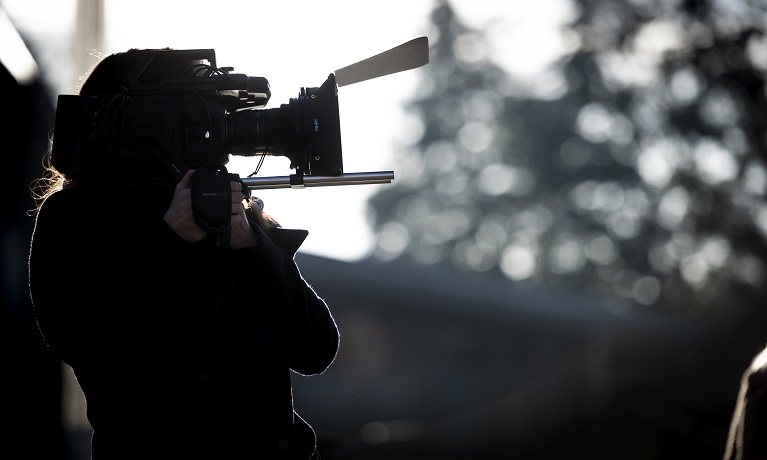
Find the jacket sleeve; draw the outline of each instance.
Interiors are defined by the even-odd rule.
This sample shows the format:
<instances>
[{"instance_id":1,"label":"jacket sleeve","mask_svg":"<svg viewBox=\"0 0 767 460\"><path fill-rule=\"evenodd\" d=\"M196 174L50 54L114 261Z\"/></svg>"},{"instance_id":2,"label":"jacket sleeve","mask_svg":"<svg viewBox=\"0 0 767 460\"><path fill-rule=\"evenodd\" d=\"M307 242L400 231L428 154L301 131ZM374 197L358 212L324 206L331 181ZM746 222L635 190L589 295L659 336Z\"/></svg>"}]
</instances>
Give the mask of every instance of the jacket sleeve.
<instances>
[{"instance_id":1,"label":"jacket sleeve","mask_svg":"<svg viewBox=\"0 0 767 460\"><path fill-rule=\"evenodd\" d=\"M263 292L249 292L244 296L249 304L260 304L259 300L266 300L269 305L265 313L282 342L288 354L291 369L302 375L314 375L324 372L334 360L339 346L339 332L334 319L326 303L305 280L294 260L295 252L308 233L304 230L297 230L277 228L271 230L271 237L255 225L259 243L254 246L234 251L239 275L243 277L241 286L270 286ZM254 277L259 279L258 283L251 282Z\"/></svg>"},{"instance_id":2,"label":"jacket sleeve","mask_svg":"<svg viewBox=\"0 0 767 460\"><path fill-rule=\"evenodd\" d=\"M175 319L172 306L177 293L188 288L168 289L170 275L180 278L178 267L186 264L176 261L185 244L161 219L146 219L137 224L130 217L132 211L109 209L101 203L91 203L74 189L55 193L46 200L37 216L30 248L28 282L37 322L46 344L53 349L71 366L76 360L99 359L99 355L107 352L128 355L140 347L149 349L154 343L147 338L162 338L168 325Z\"/></svg>"}]
</instances>

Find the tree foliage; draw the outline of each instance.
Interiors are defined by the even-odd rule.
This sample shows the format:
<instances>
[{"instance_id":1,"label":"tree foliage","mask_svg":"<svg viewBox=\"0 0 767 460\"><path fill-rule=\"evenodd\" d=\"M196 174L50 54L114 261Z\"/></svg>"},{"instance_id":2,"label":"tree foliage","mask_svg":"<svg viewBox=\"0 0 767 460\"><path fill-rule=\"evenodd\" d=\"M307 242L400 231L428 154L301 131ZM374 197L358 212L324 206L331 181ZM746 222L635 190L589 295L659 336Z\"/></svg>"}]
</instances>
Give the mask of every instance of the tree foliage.
<instances>
[{"instance_id":1,"label":"tree foliage","mask_svg":"<svg viewBox=\"0 0 767 460\"><path fill-rule=\"evenodd\" d=\"M385 260L404 259L424 264L449 264L463 270L502 276L514 283L584 290L606 298L612 306L645 305L697 315L732 312L736 306L757 304L764 296L767 224L767 171L765 75L767 68L766 5L745 1L580 0L569 5L576 14L561 32L569 51L531 80L520 79L494 63L488 35L463 24L448 2L438 2L432 14L430 64L423 68L419 96L406 107L420 120L418 141L403 148L396 161L397 182L370 198L371 219L378 241L374 256Z\"/></svg>"}]
</instances>

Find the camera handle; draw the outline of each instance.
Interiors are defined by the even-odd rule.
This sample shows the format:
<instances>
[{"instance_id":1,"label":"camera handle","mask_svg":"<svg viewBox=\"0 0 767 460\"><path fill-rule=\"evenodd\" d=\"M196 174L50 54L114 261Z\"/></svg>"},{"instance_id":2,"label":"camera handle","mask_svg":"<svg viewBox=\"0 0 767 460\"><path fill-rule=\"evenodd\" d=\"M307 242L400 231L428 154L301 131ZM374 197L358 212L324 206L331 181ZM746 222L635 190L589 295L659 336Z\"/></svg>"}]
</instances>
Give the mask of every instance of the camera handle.
<instances>
[{"instance_id":1,"label":"camera handle","mask_svg":"<svg viewBox=\"0 0 767 460\"><path fill-rule=\"evenodd\" d=\"M193 217L196 223L214 239L213 243L214 247L229 247L231 243L231 217L232 207L230 181L240 181L239 175L229 173L224 165L212 167L203 167L196 169L192 176L191 190L192 194ZM249 190L243 185L243 193L249 196Z\"/></svg>"}]
</instances>

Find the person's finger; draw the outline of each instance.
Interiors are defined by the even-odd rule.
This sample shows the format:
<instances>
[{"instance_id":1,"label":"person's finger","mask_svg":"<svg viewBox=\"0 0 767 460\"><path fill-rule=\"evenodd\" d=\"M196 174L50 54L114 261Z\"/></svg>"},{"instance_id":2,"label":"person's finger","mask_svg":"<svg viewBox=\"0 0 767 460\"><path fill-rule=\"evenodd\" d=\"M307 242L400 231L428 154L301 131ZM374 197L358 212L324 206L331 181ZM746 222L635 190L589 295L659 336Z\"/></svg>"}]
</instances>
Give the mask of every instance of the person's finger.
<instances>
[{"instance_id":1,"label":"person's finger","mask_svg":"<svg viewBox=\"0 0 767 460\"><path fill-rule=\"evenodd\" d=\"M241 203L244 199L245 198L243 194L241 192L237 191L232 191L231 194L231 200L233 204L237 203Z\"/></svg>"},{"instance_id":2,"label":"person's finger","mask_svg":"<svg viewBox=\"0 0 767 460\"><path fill-rule=\"evenodd\" d=\"M241 182L237 181L230 181L230 188L231 192L243 192L243 185Z\"/></svg>"},{"instance_id":3,"label":"person's finger","mask_svg":"<svg viewBox=\"0 0 767 460\"><path fill-rule=\"evenodd\" d=\"M191 169L189 169L182 178L178 183L177 183L175 191L179 191L190 188L191 186L191 179L193 174L195 170Z\"/></svg>"},{"instance_id":4,"label":"person's finger","mask_svg":"<svg viewBox=\"0 0 767 460\"><path fill-rule=\"evenodd\" d=\"M235 230L244 225L246 228L249 226L245 212L244 204L240 203L236 203L238 204L233 204L231 216L230 220L230 224Z\"/></svg>"},{"instance_id":5,"label":"person's finger","mask_svg":"<svg viewBox=\"0 0 767 460\"><path fill-rule=\"evenodd\" d=\"M230 181L231 200L233 204L240 203L244 200L245 196L243 189L243 183L236 181Z\"/></svg>"}]
</instances>

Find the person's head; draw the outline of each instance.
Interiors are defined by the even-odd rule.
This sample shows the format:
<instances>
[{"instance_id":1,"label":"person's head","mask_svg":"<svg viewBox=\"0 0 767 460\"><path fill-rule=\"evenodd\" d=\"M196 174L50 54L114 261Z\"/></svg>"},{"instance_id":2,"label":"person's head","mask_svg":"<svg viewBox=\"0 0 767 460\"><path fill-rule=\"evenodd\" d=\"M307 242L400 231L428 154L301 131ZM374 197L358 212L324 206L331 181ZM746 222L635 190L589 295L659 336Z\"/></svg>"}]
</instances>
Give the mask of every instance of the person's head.
<instances>
[{"instance_id":1,"label":"person's head","mask_svg":"<svg viewBox=\"0 0 767 460\"><path fill-rule=\"evenodd\" d=\"M124 91L127 78L132 70L149 50L133 48L123 52L119 52L108 55L91 68L79 89L78 94L84 96L97 96L103 94L119 93ZM54 132L54 139L49 139L49 146L43 158L43 175L31 184L32 195L36 202L36 209L30 210L30 214L36 213L47 197L56 192L74 184L76 181L59 172L51 163L52 143L56 141Z\"/></svg>"},{"instance_id":2,"label":"person's head","mask_svg":"<svg viewBox=\"0 0 767 460\"><path fill-rule=\"evenodd\" d=\"M78 94L85 96L96 96L104 94L118 93L126 91L126 81L132 70L138 65L140 61L148 52L156 50L134 48L123 52L119 52L108 55L97 63L90 71L80 88Z\"/></svg>"}]
</instances>

